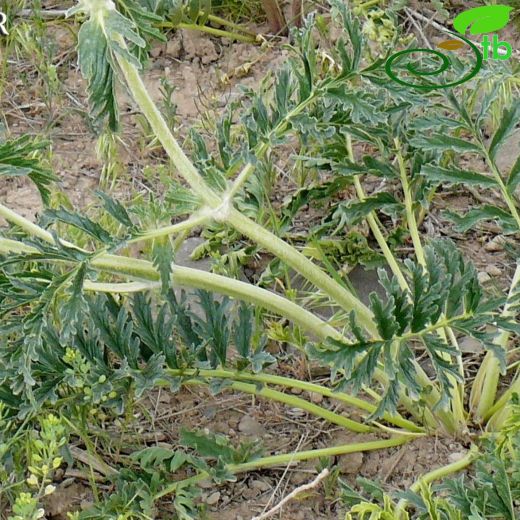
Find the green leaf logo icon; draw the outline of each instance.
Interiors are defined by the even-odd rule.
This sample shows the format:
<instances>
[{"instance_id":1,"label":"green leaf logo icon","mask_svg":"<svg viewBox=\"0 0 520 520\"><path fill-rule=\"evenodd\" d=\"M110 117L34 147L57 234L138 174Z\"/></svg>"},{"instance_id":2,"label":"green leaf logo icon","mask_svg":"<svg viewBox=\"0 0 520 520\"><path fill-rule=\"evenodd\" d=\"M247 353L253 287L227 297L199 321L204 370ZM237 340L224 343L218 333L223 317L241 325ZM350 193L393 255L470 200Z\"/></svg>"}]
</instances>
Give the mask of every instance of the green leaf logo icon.
<instances>
[{"instance_id":1,"label":"green leaf logo icon","mask_svg":"<svg viewBox=\"0 0 520 520\"><path fill-rule=\"evenodd\" d=\"M476 35L486 33L494 32L499 30L506 26L510 18L510 13L513 8L505 5L489 5L475 8L465 11L456 17L453 23L454 27L459 33L464 34L470 27L470 35Z\"/></svg>"}]
</instances>

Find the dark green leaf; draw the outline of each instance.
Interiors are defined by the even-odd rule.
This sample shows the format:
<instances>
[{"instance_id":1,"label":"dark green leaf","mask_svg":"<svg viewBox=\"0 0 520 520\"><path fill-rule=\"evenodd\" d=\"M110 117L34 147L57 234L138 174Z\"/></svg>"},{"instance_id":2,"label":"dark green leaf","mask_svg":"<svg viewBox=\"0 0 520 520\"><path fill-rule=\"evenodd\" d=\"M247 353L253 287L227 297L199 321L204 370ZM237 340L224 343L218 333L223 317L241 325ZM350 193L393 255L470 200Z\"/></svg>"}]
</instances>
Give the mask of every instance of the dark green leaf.
<instances>
[{"instance_id":1,"label":"dark green leaf","mask_svg":"<svg viewBox=\"0 0 520 520\"><path fill-rule=\"evenodd\" d=\"M516 100L510 108L505 110L501 119L500 125L492 139L489 149L490 156L494 159L500 149L514 130L520 120L520 101Z\"/></svg>"},{"instance_id":2,"label":"dark green leaf","mask_svg":"<svg viewBox=\"0 0 520 520\"><path fill-rule=\"evenodd\" d=\"M390 193L380 192L373 196L368 197L361 202L357 202L344 204L340 204L334 213L333 218L341 220L342 224L352 225L358 223L373 211L378 210L399 209L403 205L393 197Z\"/></svg>"},{"instance_id":3,"label":"dark green leaf","mask_svg":"<svg viewBox=\"0 0 520 520\"><path fill-rule=\"evenodd\" d=\"M513 194L518 186L520 185L520 155L516 161L511 170L507 181L507 185L511 194Z\"/></svg>"},{"instance_id":4,"label":"dark green leaf","mask_svg":"<svg viewBox=\"0 0 520 520\"><path fill-rule=\"evenodd\" d=\"M82 263L78 269L67 292L66 297L60 302L62 311L62 333L65 339L68 339L77 332L77 326L83 318L88 306L83 294L83 286L87 271L87 267L86 263Z\"/></svg>"},{"instance_id":5,"label":"dark green leaf","mask_svg":"<svg viewBox=\"0 0 520 520\"><path fill-rule=\"evenodd\" d=\"M57 179L50 170L44 168L41 164L39 156L42 151L48 146L48 142L44 141L33 140L27 135L13 140L5 141L0 141L0 178L10 176L28 176L35 184L39 191L44 203L48 205L50 192L49 187Z\"/></svg>"},{"instance_id":6,"label":"dark green leaf","mask_svg":"<svg viewBox=\"0 0 520 520\"><path fill-rule=\"evenodd\" d=\"M464 184L482 186L491 186L496 185L496 181L491 177L472 171L458 169L454 167L444 168L436 165L429 164L422 166L421 173L430 180L440 182L446 182L452 184Z\"/></svg>"},{"instance_id":7,"label":"dark green leaf","mask_svg":"<svg viewBox=\"0 0 520 520\"><path fill-rule=\"evenodd\" d=\"M464 215L460 215L454 212L446 212L446 216L455 223L455 229L460 232L464 232L472 228L479 222L493 220L498 222L503 228L506 233L518 233L518 227L514 219L509 212L495 206L487 205L482 205L481 207L471 210Z\"/></svg>"},{"instance_id":8,"label":"dark green leaf","mask_svg":"<svg viewBox=\"0 0 520 520\"><path fill-rule=\"evenodd\" d=\"M238 315L238 320L234 326L234 339L236 348L239 354L245 359L249 358L251 347L251 343L253 331L253 310L251 306L243 303L239 306Z\"/></svg>"},{"instance_id":9,"label":"dark green leaf","mask_svg":"<svg viewBox=\"0 0 520 520\"><path fill-rule=\"evenodd\" d=\"M48 210L44 213L47 218L65 223L83 231L94 238L105 244L108 244L112 242L112 238L108 231L107 231L100 225L94 222L87 217L67 210L63 208L56 210Z\"/></svg>"},{"instance_id":10,"label":"dark green leaf","mask_svg":"<svg viewBox=\"0 0 520 520\"><path fill-rule=\"evenodd\" d=\"M170 288L172 281L172 271L174 259L174 255L172 246L169 238L169 236L154 239L152 250L153 264L160 273L162 285L162 290L164 294L167 294Z\"/></svg>"},{"instance_id":11,"label":"dark green leaf","mask_svg":"<svg viewBox=\"0 0 520 520\"><path fill-rule=\"evenodd\" d=\"M452 151L463 153L472 152L481 153L481 150L479 146L471 142L445 134L433 133L432 135L417 137L411 140L412 145L422 150L428 150L441 152Z\"/></svg>"},{"instance_id":12,"label":"dark green leaf","mask_svg":"<svg viewBox=\"0 0 520 520\"><path fill-rule=\"evenodd\" d=\"M103 200L104 206L107 212L115 219L124 226L129 229L136 229L125 207L118 201L106 194L100 191L96 191L96 194Z\"/></svg>"}]
</instances>

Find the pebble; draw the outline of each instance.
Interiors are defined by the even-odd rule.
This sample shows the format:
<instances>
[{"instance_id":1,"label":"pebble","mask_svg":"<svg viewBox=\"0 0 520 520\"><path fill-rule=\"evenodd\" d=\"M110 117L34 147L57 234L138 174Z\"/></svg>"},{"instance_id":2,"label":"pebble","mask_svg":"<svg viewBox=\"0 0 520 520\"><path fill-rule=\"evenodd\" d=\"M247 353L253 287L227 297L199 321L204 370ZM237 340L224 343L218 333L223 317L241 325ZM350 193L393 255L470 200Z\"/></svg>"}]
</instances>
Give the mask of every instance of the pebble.
<instances>
[{"instance_id":1,"label":"pebble","mask_svg":"<svg viewBox=\"0 0 520 520\"><path fill-rule=\"evenodd\" d=\"M325 397L321 394L317 393L312 392L314 393L311 393L310 398L311 402L315 404L319 404L323 402L324 398Z\"/></svg>"},{"instance_id":2,"label":"pebble","mask_svg":"<svg viewBox=\"0 0 520 520\"><path fill-rule=\"evenodd\" d=\"M206 504L211 505L209 506L215 505L220 501L221 493L217 491L209 495L205 500Z\"/></svg>"},{"instance_id":3,"label":"pebble","mask_svg":"<svg viewBox=\"0 0 520 520\"><path fill-rule=\"evenodd\" d=\"M465 457L466 453L464 452L452 452L448 457L448 459L449 463L453 463L457 462L461 460Z\"/></svg>"},{"instance_id":4,"label":"pebble","mask_svg":"<svg viewBox=\"0 0 520 520\"><path fill-rule=\"evenodd\" d=\"M182 48L182 44L180 39L178 38L174 38L176 39L169 40L166 45L166 54L170 57L174 58L178 58L180 56Z\"/></svg>"},{"instance_id":5,"label":"pebble","mask_svg":"<svg viewBox=\"0 0 520 520\"><path fill-rule=\"evenodd\" d=\"M482 345L479 341L471 337L467 336L462 339L459 343L460 348L463 353L482 353L484 349Z\"/></svg>"},{"instance_id":6,"label":"pebble","mask_svg":"<svg viewBox=\"0 0 520 520\"><path fill-rule=\"evenodd\" d=\"M261 480L253 480L250 484L252 488L258 489L259 491L263 493L270 490L271 489L271 485Z\"/></svg>"},{"instance_id":7,"label":"pebble","mask_svg":"<svg viewBox=\"0 0 520 520\"><path fill-rule=\"evenodd\" d=\"M246 487L242 492L242 497L247 500L251 500L259 496L261 492L259 490L252 487Z\"/></svg>"},{"instance_id":8,"label":"pebble","mask_svg":"<svg viewBox=\"0 0 520 520\"><path fill-rule=\"evenodd\" d=\"M291 388L290 392L295 395L301 395L303 392L304 391L300 388Z\"/></svg>"},{"instance_id":9,"label":"pebble","mask_svg":"<svg viewBox=\"0 0 520 520\"><path fill-rule=\"evenodd\" d=\"M214 487L214 485L213 481L209 479L207 479L200 481L198 484L199 487L203 489L210 489Z\"/></svg>"},{"instance_id":10,"label":"pebble","mask_svg":"<svg viewBox=\"0 0 520 520\"><path fill-rule=\"evenodd\" d=\"M150 53L151 57L156 58L158 58L161 54L163 49L163 45L162 44L160 45L155 45L150 51Z\"/></svg>"},{"instance_id":11,"label":"pebble","mask_svg":"<svg viewBox=\"0 0 520 520\"><path fill-rule=\"evenodd\" d=\"M490 265L486 267L486 271L489 275L494 276L499 276L503 273L502 272L500 269L500 268L493 264Z\"/></svg>"},{"instance_id":12,"label":"pebble","mask_svg":"<svg viewBox=\"0 0 520 520\"><path fill-rule=\"evenodd\" d=\"M499 235L494 238L489 242L484 245L484 249L489 252L493 252L502 251L504 248L504 244L505 240L503 236Z\"/></svg>"},{"instance_id":13,"label":"pebble","mask_svg":"<svg viewBox=\"0 0 520 520\"><path fill-rule=\"evenodd\" d=\"M341 473L346 474L357 474L361 468L363 464L364 457L362 452L357 452L347 455L341 456L338 463L338 467Z\"/></svg>"},{"instance_id":14,"label":"pebble","mask_svg":"<svg viewBox=\"0 0 520 520\"><path fill-rule=\"evenodd\" d=\"M486 272L479 272L477 278L478 276L478 280L482 285L490 280L491 280L491 276Z\"/></svg>"},{"instance_id":15,"label":"pebble","mask_svg":"<svg viewBox=\"0 0 520 520\"><path fill-rule=\"evenodd\" d=\"M261 437L266 434L266 430L257 420L252 417L248 415L244 415L238 424L238 428L240 432L248 436Z\"/></svg>"}]
</instances>

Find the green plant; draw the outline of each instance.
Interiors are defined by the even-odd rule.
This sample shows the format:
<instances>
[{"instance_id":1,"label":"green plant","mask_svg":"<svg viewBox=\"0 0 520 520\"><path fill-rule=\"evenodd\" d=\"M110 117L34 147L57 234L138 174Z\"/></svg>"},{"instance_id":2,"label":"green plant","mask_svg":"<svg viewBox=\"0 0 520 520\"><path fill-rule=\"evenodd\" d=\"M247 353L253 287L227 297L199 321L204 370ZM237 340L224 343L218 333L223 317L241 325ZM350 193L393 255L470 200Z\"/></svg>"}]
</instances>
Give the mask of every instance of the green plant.
<instances>
[{"instance_id":1,"label":"green plant","mask_svg":"<svg viewBox=\"0 0 520 520\"><path fill-rule=\"evenodd\" d=\"M313 40L312 23L295 33L295 55L273 81L272 95L249 92L240 111L240 132L231 133L233 113L224 115L215 155L195 136L192 160L183 152L158 108L152 102L140 76L150 31L150 15L137 10L128 19L105 0L84 0L71 12L87 14L79 35L79 62L88 84L92 112L99 125L117 128L116 81L123 80L182 179L164 201L151 200L155 212L166 217L188 215L187 219L159 227L143 228L138 215L107 195L99 194L110 228L70 209L48 209L36 225L1 204L0 215L13 225L1 239L0 309L5 347L1 350L0 397L13 416L35 411L50 402L88 423L85 404L121 411L156 386L177 390L182 385L208 385L214 393L229 389L285 403L353 431L372 434L373 440L322 449L262 457L248 446L232 447L219 437L188 434L183 439L202 456L146 450L133 456L138 468L117 470L118 492L83 518L152 515L156 500L175 493L177 516L188 519L194 507L189 489L208 476L217 482L233 479L237 473L297 461L392 447L425 435L447 435L466 439L475 446L463 461L437 470L422 481L422 498L429 501L429 482L470 466L482 442L474 432L475 425L502 434L517 417L511 398L520 388L518 367L511 363L518 326L520 267L514 242L510 251L517 264L510 286L501 296L491 297L481 287L476 270L451 240L424 240L420 232L420 217L441 189L453 185L471 185L498 191L501 201L449 216L460 233L490 219L514 239L520 232L520 217L516 192L520 178L520 161L507 172L500 172L495 159L518 122L520 104L513 99L488 144L481 129L495 92L486 91L470 111L469 92L410 92L386 81L381 60L366 63L361 28L341 2L330 2L344 33L333 56L323 57ZM337 311L330 323L308 309L290 286L284 295L236 279L175 265L175 250L190 230L211 225L232 231L301 275L314 289L313 297L324 300ZM349 290L348 284L336 270L319 240L365 222L392 274L379 272L384 298L373 293L367 306ZM327 176L317 188L296 194L278 221L264 218L260 185L272 152L294 138L305 151L294 160ZM265 349L265 325L275 314L294 324L278 330L309 358L331 368L331 387L277 375L267 369L275 360ZM0 149L1 173L30 176L46 195L52 175L39 167L31 144L7 140ZM306 203L332 199L330 214L303 239L323 265L311 261L290 238L290 220ZM356 408L362 418L356 420L280 390L293 388L317 393ZM468 379L459 342L463 336L475 339L487 352L473 384ZM202 318L171 289L172 285L197 289ZM383 511L387 518L406 518L410 497L395 505L387 495ZM393 247L405 227L413 254L401 261ZM473 154L486 164L486 171L470 171L460 163L460 154ZM193 476L167 484L161 475L172 474L186 464L198 472ZM129 245L146 243L149 261L122 255ZM384 181L380 190L368 195L364 181L371 177ZM352 202L333 199L350 185L358 198ZM213 291L242 302L213 298ZM380 512L380 505L364 506L366 512ZM81 248L70 236L82 236ZM259 318L251 306L264 310Z\"/></svg>"}]
</instances>

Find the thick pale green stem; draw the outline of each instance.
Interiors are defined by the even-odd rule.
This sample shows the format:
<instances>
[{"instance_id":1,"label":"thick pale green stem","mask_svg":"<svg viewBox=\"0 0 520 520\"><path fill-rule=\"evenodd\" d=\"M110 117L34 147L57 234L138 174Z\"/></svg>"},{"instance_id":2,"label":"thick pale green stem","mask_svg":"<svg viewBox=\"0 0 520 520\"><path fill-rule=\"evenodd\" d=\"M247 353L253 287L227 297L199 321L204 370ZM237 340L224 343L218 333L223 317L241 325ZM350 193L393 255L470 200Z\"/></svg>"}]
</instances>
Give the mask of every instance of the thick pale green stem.
<instances>
[{"instance_id":1,"label":"thick pale green stem","mask_svg":"<svg viewBox=\"0 0 520 520\"><path fill-rule=\"evenodd\" d=\"M396 154L400 172L400 177L404 195L406 217L409 231L412 238L414 249L418 263L424 268L426 268L426 261L424 249L421 241L414 210L413 194L408 179L407 170L404 158L401 152L401 146L399 140L395 138ZM453 386L453 392L451 396L450 402L453 412L453 418L457 425L457 430L460 431L466 429L466 420L463 402L464 389L462 385L457 383L456 379L452 376L448 376ZM446 334L444 330L438 330L439 335L445 340L447 340ZM453 345L458 350L458 345L455 337L453 334L451 338ZM463 367L460 359L459 363L462 379L464 376ZM450 356L447 354L442 356L446 361L450 361Z\"/></svg>"},{"instance_id":2,"label":"thick pale green stem","mask_svg":"<svg viewBox=\"0 0 520 520\"><path fill-rule=\"evenodd\" d=\"M187 370L168 370L169 375L176 377L182 376L189 377L199 376L203 378L217 378L250 381L298 389L319 394L332 399L346 403L348 405L370 413L375 412L376 406L361 399L349 395L343 392L336 392L323 386L295 379L264 373L235 372L227 370L206 370L191 369ZM424 431L415 424L399 416L392 416L386 413L383 418L388 422L412 432L420 433Z\"/></svg>"},{"instance_id":3,"label":"thick pale green stem","mask_svg":"<svg viewBox=\"0 0 520 520\"><path fill-rule=\"evenodd\" d=\"M219 29L204 25L196 24L190 24L181 22L176 26L172 24L168 24L172 27L177 27L181 29L196 30L219 37L227 38L231 40L241 41L247 43L255 43L258 41L256 37L250 35L233 32ZM162 26L166 26L168 23L163 23Z\"/></svg>"},{"instance_id":4,"label":"thick pale green stem","mask_svg":"<svg viewBox=\"0 0 520 520\"><path fill-rule=\"evenodd\" d=\"M497 411L493 405L495 401L500 375L500 367L495 355L490 350L486 355L473 384L470 400L471 406L476 419L480 421L484 418ZM502 314L504 318L512 317L516 311L513 308L512 297L520 281L520 261L516 269L509 292L508 302L504 307ZM506 351L510 335L509 331L503 331L494 339L493 343ZM509 399L505 400L501 399L500 401L504 406Z\"/></svg>"},{"instance_id":5,"label":"thick pale green stem","mask_svg":"<svg viewBox=\"0 0 520 520\"><path fill-rule=\"evenodd\" d=\"M398 282L401 289L406 290L408 289L408 284L396 259L389 247L382 233L376 218L373 212L370 212L366 218L373 235L382 251L385 258ZM366 198L364 191L358 176L354 176L354 183L358 197L362 203Z\"/></svg>"},{"instance_id":6,"label":"thick pale green stem","mask_svg":"<svg viewBox=\"0 0 520 520\"><path fill-rule=\"evenodd\" d=\"M411 486L410 490L413 492L419 492L423 486L463 470L473 463L473 462L479 455L478 449L474 446L472 446L468 453L460 460L449 465L439 468L428 473L423 476L415 483ZM408 502L406 499L401 499L398 504L394 513L395 520L400 520L406 516L404 515Z\"/></svg>"},{"instance_id":7,"label":"thick pale green stem","mask_svg":"<svg viewBox=\"0 0 520 520\"><path fill-rule=\"evenodd\" d=\"M495 161L491 157L486 147L482 143L482 148L488 164L491 170L491 172L500 189L502 196L518 227L518 231L520 234L520 215L519 211L516 206L515 202L508 190L496 165Z\"/></svg>"},{"instance_id":8,"label":"thick pale green stem","mask_svg":"<svg viewBox=\"0 0 520 520\"><path fill-rule=\"evenodd\" d=\"M397 150L397 160L399 165L401 184L402 184L408 228L413 242L415 254L420 265L424 267L426 266L426 261L423 247L420 238L420 234L417 225L413 206L414 204L411 188L408 180L407 171L403 156L400 151L400 143L396 138L395 142Z\"/></svg>"},{"instance_id":9,"label":"thick pale green stem","mask_svg":"<svg viewBox=\"0 0 520 520\"><path fill-rule=\"evenodd\" d=\"M271 252L302 275L331 298L335 302L346 310L354 310L359 321L371 334L377 335L377 330L370 310L347 290L338 284L310 260L291 246L259 225L244 216L238 210L230 209L226 219L233 227Z\"/></svg>"},{"instance_id":10,"label":"thick pale green stem","mask_svg":"<svg viewBox=\"0 0 520 520\"><path fill-rule=\"evenodd\" d=\"M144 231L137 236L131 239L126 243L130 244L153 239L189 231L198 226L202 225L208 221L210 215L198 214L182 222L148 231Z\"/></svg>"},{"instance_id":11,"label":"thick pale green stem","mask_svg":"<svg viewBox=\"0 0 520 520\"><path fill-rule=\"evenodd\" d=\"M360 452L364 452L390 448L404 444L412 439L404 437L394 437L387 440L372 441L360 443L356 443L329 448L304 451L261 458L250 462L236 465L228 465L227 468L231 473L236 474L253 471L259 469L280 466L286 466L298 462L320 458L337 456ZM174 483L155 495L156 500L173 493L180 489L206 479L210 476L207 473L203 472L196 476Z\"/></svg>"},{"instance_id":12,"label":"thick pale green stem","mask_svg":"<svg viewBox=\"0 0 520 520\"><path fill-rule=\"evenodd\" d=\"M294 248L232 207L232 202L228 197L222 198L207 185L194 166L181 149L153 101L149 95L137 69L122 57L118 55L118 62L126 79L128 85L136 101L168 154L184 178L209 207L213 209L215 218L227 223L277 256L305 277L346 310L353 310L357 312L360 323L372 334L377 333L371 313L367 307L344 288L340 286L317 266Z\"/></svg>"},{"instance_id":13,"label":"thick pale green stem","mask_svg":"<svg viewBox=\"0 0 520 520\"><path fill-rule=\"evenodd\" d=\"M402 290L409 290L409 286L395 257L388 246L377 221L375 214L372 212L366 217L369 225L388 263L397 279ZM414 361L415 366L418 376L418 380L424 388L429 387L434 388L434 391L428 395L427 400L428 404L433 407L440 397L434 384L428 377L420 365ZM446 431L451 434L455 433L458 427L452 415L446 412L440 411L436 412ZM358 197L361 201L365 200L366 196L358 176L354 176L354 183ZM430 410L426 409L423 420L431 427L437 424ZM351 137L347 135L347 150L351 161L355 160L352 144ZM401 156L400 166L401 168L401 175L404 175L406 182L406 186L408 186L404 161ZM430 330L440 333L439 328L444 325L436 324ZM411 214L413 218L411 226L417 228L413 210ZM459 412L461 417L464 415L462 410ZM461 402L462 396L459 391ZM458 426L461 426L466 423L462 423ZM410 405L407 408L411 410Z\"/></svg>"},{"instance_id":14,"label":"thick pale green stem","mask_svg":"<svg viewBox=\"0 0 520 520\"><path fill-rule=\"evenodd\" d=\"M319 339L324 340L328 337L341 338L341 334L332 327L318 317L289 300L274 293L247 283L210 273L202 272L195 269L173 266L173 278L174 284L184 285L213 291L255 304L272 311L279 315L286 317L306 330L315 334Z\"/></svg>"},{"instance_id":15,"label":"thick pale green stem","mask_svg":"<svg viewBox=\"0 0 520 520\"><path fill-rule=\"evenodd\" d=\"M317 405L309 402L304 399L263 386L247 383L237 381L232 383L228 388L241 392L280 402L292 407L307 411L311 414L324 419L333 424L335 424L354 432L363 433L368 433L376 431L372 426L365 425L342 416ZM202 385L207 384L202 380L193 379L183 382L187 385ZM163 385L169 386L169 382L165 381Z\"/></svg>"},{"instance_id":16,"label":"thick pale green stem","mask_svg":"<svg viewBox=\"0 0 520 520\"><path fill-rule=\"evenodd\" d=\"M492 352L488 352L478 372L473 385L470 400L471 406L477 420L488 419L493 415L497 415L510 399L512 393L510 388L494 405L500 377L499 363ZM494 161L485 145L477 135L480 142L481 148L492 174L499 187L504 200L520 231L520 215L513 198L510 194ZM502 331L493 342L498 346L506 350L510 334L506 331ZM510 300L520 281L520 262L518 262L509 293ZM509 317L513 316L512 304L508 303L504 308L502 316Z\"/></svg>"},{"instance_id":17,"label":"thick pale green stem","mask_svg":"<svg viewBox=\"0 0 520 520\"><path fill-rule=\"evenodd\" d=\"M150 96L147 89L142 80L138 71L135 66L119 55L117 57L118 63L125 77L127 83L136 102L145 116L148 120L155 134L181 175L189 184L193 190L207 205L213 209L218 208L223 202L219 196L208 186L188 157L185 154L172 135L168 126L157 107Z\"/></svg>"},{"instance_id":18,"label":"thick pale green stem","mask_svg":"<svg viewBox=\"0 0 520 520\"><path fill-rule=\"evenodd\" d=\"M255 37L257 36L257 33L241 25L236 24L230 21L212 14L208 14L208 20L220 25L227 26ZM200 14L203 15L203 13Z\"/></svg>"},{"instance_id":19,"label":"thick pale green stem","mask_svg":"<svg viewBox=\"0 0 520 520\"><path fill-rule=\"evenodd\" d=\"M51 234L39 226L33 223L0 203L0 216L9 222L19 227L29 235L34 236L50 243L54 243L54 240ZM73 246L70 243L62 242L69 246Z\"/></svg>"},{"instance_id":20,"label":"thick pale green stem","mask_svg":"<svg viewBox=\"0 0 520 520\"><path fill-rule=\"evenodd\" d=\"M342 338L341 334L332 327L318 317L287 299L274 293L247 283L211 273L186 267L172 266L172 277L174 285L208 290L249 302L276 313L287 318L300 326L305 330L314 334L321 340L331 337L338 339ZM115 273L144 276L157 282L159 274L151 263L141 260L137 261L132 259L110 255L106 255L95 260L92 265L97 268Z\"/></svg>"},{"instance_id":21,"label":"thick pale green stem","mask_svg":"<svg viewBox=\"0 0 520 520\"><path fill-rule=\"evenodd\" d=\"M502 395L497 401L486 413L483 418L485 420L489 420L490 423L496 418L507 405L515 393L520 395L520 369L510 386Z\"/></svg>"},{"instance_id":22,"label":"thick pale green stem","mask_svg":"<svg viewBox=\"0 0 520 520\"><path fill-rule=\"evenodd\" d=\"M408 284L398 263L394 255L390 249L382 233L376 218L375 212L371 211L367 216L367 221L372 232L372 233L384 255L386 260L398 282L402 290L408 290L409 288ZM354 184L358 198L363 203L366 199L366 195L358 175L354 175ZM347 134L346 142L349 159L352 163L355 159L351 136Z\"/></svg>"},{"instance_id":23,"label":"thick pale green stem","mask_svg":"<svg viewBox=\"0 0 520 520\"><path fill-rule=\"evenodd\" d=\"M339 332L315 315L289 300L277 294L247 283L195 269L178 266L172 266L172 277L174 285L208 290L239 299L259 306L287 318L300 326L305 330L313 334L322 341L329 337L335 338L339 340L344 339ZM102 254L91 262L92 267L115 274L123 274L143 280L159 281L159 274L151 262L106 254ZM31 253L38 252L33 248L9 239L0 239L0 251L4 252ZM105 292L111 287L103 287Z\"/></svg>"}]
</instances>

